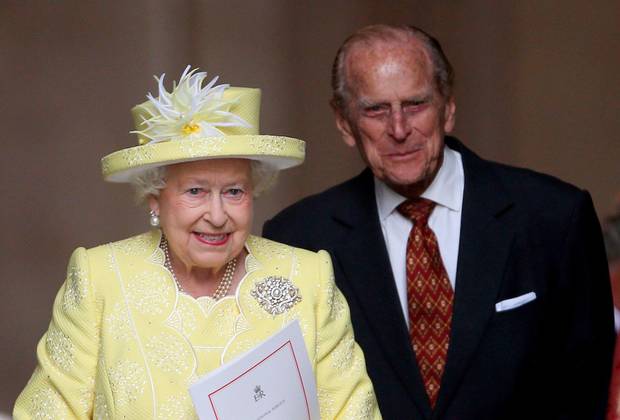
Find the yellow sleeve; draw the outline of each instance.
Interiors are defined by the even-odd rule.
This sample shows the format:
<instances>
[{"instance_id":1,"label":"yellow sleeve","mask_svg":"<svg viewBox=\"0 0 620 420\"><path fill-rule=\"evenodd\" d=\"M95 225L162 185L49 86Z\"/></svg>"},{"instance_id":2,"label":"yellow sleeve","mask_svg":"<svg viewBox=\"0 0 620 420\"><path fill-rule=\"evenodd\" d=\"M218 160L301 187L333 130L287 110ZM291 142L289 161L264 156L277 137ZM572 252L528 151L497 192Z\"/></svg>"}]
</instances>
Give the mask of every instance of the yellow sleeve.
<instances>
[{"instance_id":1,"label":"yellow sleeve","mask_svg":"<svg viewBox=\"0 0 620 420\"><path fill-rule=\"evenodd\" d=\"M344 297L335 284L330 255L324 251L319 251L321 289L328 292L320 294L317 311L318 342L317 349L317 388L321 415L321 419L349 419L354 420L381 419L372 385L366 371L363 353L355 341L348 306Z\"/></svg>"},{"instance_id":2,"label":"yellow sleeve","mask_svg":"<svg viewBox=\"0 0 620 420\"><path fill-rule=\"evenodd\" d=\"M59 291L54 302L52 319L48 329L39 342L37 348L38 365L25 388L19 396L15 404L13 415L16 420L36 418L91 418L93 405L94 383L98 346L98 322L96 300L90 278L87 255L85 248L79 248L74 251L68 266L66 279Z\"/></svg>"}]
</instances>

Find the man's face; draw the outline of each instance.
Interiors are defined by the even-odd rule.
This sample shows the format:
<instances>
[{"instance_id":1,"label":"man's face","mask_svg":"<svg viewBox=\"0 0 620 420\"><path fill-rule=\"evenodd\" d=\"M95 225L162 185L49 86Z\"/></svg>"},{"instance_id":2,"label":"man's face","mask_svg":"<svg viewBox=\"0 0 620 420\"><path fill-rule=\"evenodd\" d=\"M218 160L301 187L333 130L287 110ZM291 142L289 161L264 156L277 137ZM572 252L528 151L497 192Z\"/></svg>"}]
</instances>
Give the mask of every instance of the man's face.
<instances>
[{"instance_id":1,"label":"man's face","mask_svg":"<svg viewBox=\"0 0 620 420\"><path fill-rule=\"evenodd\" d=\"M415 43L377 42L371 45L357 44L348 52L346 77L350 95L348 99L346 115L336 112L337 125L347 145L357 146L363 158L376 177L404 196L414 197L422 193L432 181L443 159L444 134L451 131L454 125L455 104L452 99L444 100L433 83L432 64L422 46Z\"/></svg>"}]
</instances>

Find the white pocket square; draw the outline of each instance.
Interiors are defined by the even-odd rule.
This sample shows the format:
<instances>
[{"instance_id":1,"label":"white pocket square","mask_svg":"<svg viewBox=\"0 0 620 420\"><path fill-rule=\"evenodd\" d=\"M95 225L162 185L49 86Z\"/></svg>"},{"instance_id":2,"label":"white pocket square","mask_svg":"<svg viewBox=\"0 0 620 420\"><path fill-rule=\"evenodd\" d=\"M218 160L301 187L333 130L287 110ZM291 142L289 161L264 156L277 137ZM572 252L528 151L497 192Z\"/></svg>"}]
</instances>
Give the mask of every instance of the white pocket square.
<instances>
[{"instance_id":1,"label":"white pocket square","mask_svg":"<svg viewBox=\"0 0 620 420\"><path fill-rule=\"evenodd\" d=\"M511 310L526 304L536 299L536 292L530 292L525 294L498 302L495 306L496 312L501 312Z\"/></svg>"}]
</instances>

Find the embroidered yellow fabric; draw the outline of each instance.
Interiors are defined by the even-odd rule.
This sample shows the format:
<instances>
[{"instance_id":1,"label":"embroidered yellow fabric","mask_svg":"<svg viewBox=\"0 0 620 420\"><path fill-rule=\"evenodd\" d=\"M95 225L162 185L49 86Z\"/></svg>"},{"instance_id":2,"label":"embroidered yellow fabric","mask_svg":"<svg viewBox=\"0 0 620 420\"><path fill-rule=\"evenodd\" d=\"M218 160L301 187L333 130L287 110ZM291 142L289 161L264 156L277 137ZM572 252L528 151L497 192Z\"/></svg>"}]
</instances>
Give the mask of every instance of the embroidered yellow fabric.
<instances>
[{"instance_id":1,"label":"embroidered yellow fabric","mask_svg":"<svg viewBox=\"0 0 620 420\"><path fill-rule=\"evenodd\" d=\"M160 231L153 231L130 239L87 250L79 247L71 257L66 280L57 295L49 330L42 338L37 349L39 365L15 404L14 415L16 420L36 418L59 418L196 419L187 388L200 377L225 363L264 340L293 319L299 320L317 381L322 419L380 419L371 383L366 374L363 354L354 340L346 301L334 284L331 262L327 252L312 253L255 237L249 237L246 246L249 253L246 263L247 273L234 295L217 301L207 297L196 299L180 293L169 273L163 266L163 256L159 247ZM281 276L299 289L301 300L284 312L275 316L265 310L250 292L268 276Z\"/></svg>"}]
</instances>

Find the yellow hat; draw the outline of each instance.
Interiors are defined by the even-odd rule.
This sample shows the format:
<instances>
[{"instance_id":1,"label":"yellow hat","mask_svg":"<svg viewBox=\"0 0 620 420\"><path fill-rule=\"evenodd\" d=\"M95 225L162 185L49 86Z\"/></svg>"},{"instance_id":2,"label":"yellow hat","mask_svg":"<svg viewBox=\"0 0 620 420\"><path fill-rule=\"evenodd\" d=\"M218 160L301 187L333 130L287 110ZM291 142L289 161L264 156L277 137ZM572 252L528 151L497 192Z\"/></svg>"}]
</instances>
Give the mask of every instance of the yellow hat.
<instances>
[{"instance_id":1,"label":"yellow hat","mask_svg":"<svg viewBox=\"0 0 620 420\"><path fill-rule=\"evenodd\" d=\"M305 142L294 138L259 134L260 89L251 88L231 87L224 84L216 86L217 76L206 85L202 86L206 73L193 70L188 65L178 83L174 84L172 91L168 92L163 85L164 74L158 78L159 96L155 97L148 93L148 100L132 109L136 130L139 145L114 152L101 159L104 180L112 182L129 182L137 175L149 168L190 161L220 158L242 158L260 161L277 170L297 166L303 162L305 155Z\"/></svg>"}]
</instances>

